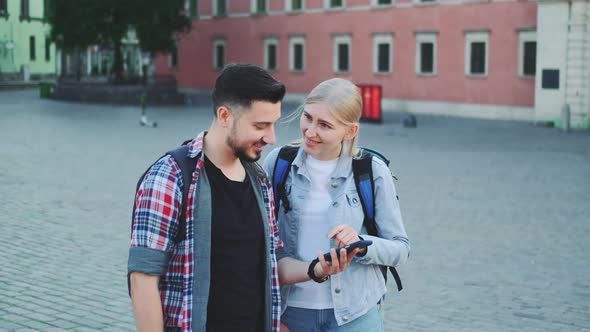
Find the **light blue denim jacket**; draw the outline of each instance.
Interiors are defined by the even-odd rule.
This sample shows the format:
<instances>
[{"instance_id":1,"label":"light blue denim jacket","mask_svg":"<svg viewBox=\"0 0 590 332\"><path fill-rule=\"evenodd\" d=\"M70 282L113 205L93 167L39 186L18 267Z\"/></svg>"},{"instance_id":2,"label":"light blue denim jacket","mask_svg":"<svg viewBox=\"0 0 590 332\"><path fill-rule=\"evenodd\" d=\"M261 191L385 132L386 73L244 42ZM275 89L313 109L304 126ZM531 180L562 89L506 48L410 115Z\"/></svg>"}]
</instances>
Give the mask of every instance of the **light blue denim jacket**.
<instances>
[{"instance_id":1,"label":"light blue denim jacket","mask_svg":"<svg viewBox=\"0 0 590 332\"><path fill-rule=\"evenodd\" d=\"M345 271L330 278L335 317L340 326L363 315L378 303L386 292L385 282L378 265L396 266L405 262L409 258L410 246L403 224L394 184L389 168L378 158L374 158L372 163L375 188L375 216L379 237L369 236L363 225L364 216L360 200L355 185L352 172L352 158L344 152L340 157L327 185L332 202L329 211L331 229L340 224L350 224L364 239L374 241L363 257L355 257ZM299 227L299 218L311 185L305 165L306 152L300 147L288 177L285 183L285 187L292 210L287 214L281 206L278 216L279 235L284 244L283 249L277 252L277 260L287 256L302 260L297 254L297 242ZM280 148L277 148L270 152L262 165L272 180L273 170ZM286 309L286 301L293 286L284 284L281 288L282 310ZM346 145L342 151L347 151Z\"/></svg>"}]
</instances>

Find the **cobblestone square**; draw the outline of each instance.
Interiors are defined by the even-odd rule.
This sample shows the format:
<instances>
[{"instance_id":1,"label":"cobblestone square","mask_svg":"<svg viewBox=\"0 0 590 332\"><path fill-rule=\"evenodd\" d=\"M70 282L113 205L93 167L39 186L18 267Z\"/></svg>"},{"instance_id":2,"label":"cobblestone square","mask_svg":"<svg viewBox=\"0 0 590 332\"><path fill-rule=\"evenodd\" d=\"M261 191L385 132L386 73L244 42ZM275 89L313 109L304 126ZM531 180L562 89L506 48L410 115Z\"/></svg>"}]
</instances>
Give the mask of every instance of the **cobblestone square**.
<instances>
[{"instance_id":1,"label":"cobblestone square","mask_svg":"<svg viewBox=\"0 0 590 332\"><path fill-rule=\"evenodd\" d=\"M410 263L399 268L405 289L400 293L390 290L383 310L388 331L526 331L590 331L590 131L565 133L557 129L536 127L528 123L418 116L418 128L403 128L400 113L384 112L384 124L362 124L359 144L376 148L389 157L395 174L405 223L412 247ZM126 263L129 244L130 218L136 181L146 167L164 152L209 127L213 113L205 100L189 106L147 108L149 118L158 122L158 128L139 127L140 107L70 103L39 99L37 90L0 92L0 243L0 331L134 331L134 323L126 282ZM287 143L298 136L298 121L277 125L279 144Z\"/></svg>"}]
</instances>

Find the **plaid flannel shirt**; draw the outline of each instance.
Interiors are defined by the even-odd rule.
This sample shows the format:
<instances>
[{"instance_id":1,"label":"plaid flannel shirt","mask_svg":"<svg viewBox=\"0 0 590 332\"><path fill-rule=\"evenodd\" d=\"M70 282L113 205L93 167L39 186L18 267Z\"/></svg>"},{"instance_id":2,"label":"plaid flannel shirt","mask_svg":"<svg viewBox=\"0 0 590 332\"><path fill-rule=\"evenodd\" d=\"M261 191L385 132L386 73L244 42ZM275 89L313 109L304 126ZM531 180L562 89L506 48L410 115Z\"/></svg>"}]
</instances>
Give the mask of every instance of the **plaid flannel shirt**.
<instances>
[{"instance_id":1,"label":"plaid flannel shirt","mask_svg":"<svg viewBox=\"0 0 590 332\"><path fill-rule=\"evenodd\" d=\"M194 247L193 235L194 209L194 200L197 199L195 189L200 172L204 165L204 159L202 154L203 140L206 133L202 131L189 145L189 157L193 158L200 155L190 186L187 199L186 222L186 239L175 245L174 240L178 225L178 219L182 210L182 175L179 167L172 157L166 155L153 165L146 175L137 193L131 240L131 247L142 247L161 251L169 256L168 264L166 273L160 277L160 294L163 307L164 327L181 327L183 332L191 332L192 328L194 251L200 249ZM266 177L259 177L260 185L268 218L270 255L271 267L272 331L279 331L280 317L280 295L277 264L275 254L276 250L282 248L275 219L272 186Z\"/></svg>"}]
</instances>

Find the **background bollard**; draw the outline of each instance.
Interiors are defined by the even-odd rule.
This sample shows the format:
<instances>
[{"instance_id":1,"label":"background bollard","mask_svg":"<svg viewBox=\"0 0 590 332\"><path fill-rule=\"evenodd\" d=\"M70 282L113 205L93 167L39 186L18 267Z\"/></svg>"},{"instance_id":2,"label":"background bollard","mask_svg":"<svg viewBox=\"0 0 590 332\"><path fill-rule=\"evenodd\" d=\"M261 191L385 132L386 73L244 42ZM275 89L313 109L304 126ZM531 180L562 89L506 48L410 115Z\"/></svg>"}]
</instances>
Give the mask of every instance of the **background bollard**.
<instances>
[{"instance_id":1,"label":"background bollard","mask_svg":"<svg viewBox=\"0 0 590 332\"><path fill-rule=\"evenodd\" d=\"M416 117L412 114L408 114L405 116L404 117L402 122L404 127L409 128L416 128L417 126L417 122Z\"/></svg>"},{"instance_id":2,"label":"background bollard","mask_svg":"<svg viewBox=\"0 0 590 332\"><path fill-rule=\"evenodd\" d=\"M570 120L571 114L569 104L564 104L561 111L561 120L562 130L566 132L570 131Z\"/></svg>"}]
</instances>

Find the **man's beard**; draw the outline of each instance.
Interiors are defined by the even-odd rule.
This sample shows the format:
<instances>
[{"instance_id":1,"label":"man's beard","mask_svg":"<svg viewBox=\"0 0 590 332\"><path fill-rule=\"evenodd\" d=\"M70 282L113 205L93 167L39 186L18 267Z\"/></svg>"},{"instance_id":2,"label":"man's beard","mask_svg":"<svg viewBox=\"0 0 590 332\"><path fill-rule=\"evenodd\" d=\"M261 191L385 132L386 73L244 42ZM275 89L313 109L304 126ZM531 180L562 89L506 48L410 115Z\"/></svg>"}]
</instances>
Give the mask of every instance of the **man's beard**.
<instances>
[{"instance_id":1,"label":"man's beard","mask_svg":"<svg viewBox=\"0 0 590 332\"><path fill-rule=\"evenodd\" d=\"M226 144L233 150L234 155L238 158L243 161L250 162L254 162L259 160L261 156L261 152L255 151L253 150L256 155L257 156L253 157L248 154L248 149L252 146L243 146L245 145L240 146L235 138L237 136L235 127L233 127L231 131L230 136L228 136L226 140Z\"/></svg>"}]
</instances>

